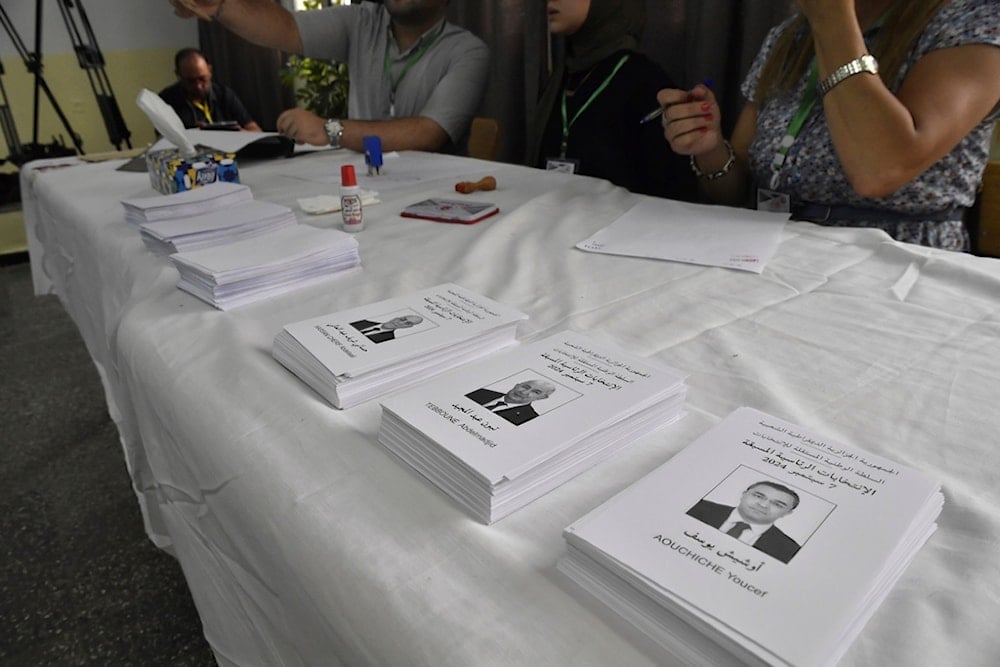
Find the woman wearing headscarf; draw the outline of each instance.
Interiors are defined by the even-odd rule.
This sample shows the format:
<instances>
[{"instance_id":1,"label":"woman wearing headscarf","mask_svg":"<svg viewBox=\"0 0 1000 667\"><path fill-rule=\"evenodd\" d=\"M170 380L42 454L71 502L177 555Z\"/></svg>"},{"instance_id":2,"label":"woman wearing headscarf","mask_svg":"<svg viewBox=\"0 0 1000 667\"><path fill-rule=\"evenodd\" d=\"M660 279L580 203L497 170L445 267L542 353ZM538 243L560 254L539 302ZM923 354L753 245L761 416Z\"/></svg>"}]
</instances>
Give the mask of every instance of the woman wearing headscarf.
<instances>
[{"instance_id":1,"label":"woman wearing headscarf","mask_svg":"<svg viewBox=\"0 0 1000 667\"><path fill-rule=\"evenodd\" d=\"M973 203L988 156L993 126L1000 113L1000 3L995 0L798 0L799 13L771 31L741 89L747 101L728 142L721 133L717 103L710 90L697 85L692 91L661 90L664 134L677 152L688 154L709 199L718 203L742 204L749 188L756 186L758 203L791 212L794 218L828 225L881 228L896 240L953 250L969 249L969 236L962 222L965 209Z\"/></svg>"},{"instance_id":2,"label":"woman wearing headscarf","mask_svg":"<svg viewBox=\"0 0 1000 667\"><path fill-rule=\"evenodd\" d=\"M657 122L641 123L642 118L656 105L656 94L661 88L675 86L663 69L636 50L645 22L644 0L548 0L547 7L550 33L566 37L557 47L556 65L542 95L537 112L530 123L527 165L603 178L637 193L690 200L696 196L696 184L685 160L671 151Z\"/></svg>"}]
</instances>

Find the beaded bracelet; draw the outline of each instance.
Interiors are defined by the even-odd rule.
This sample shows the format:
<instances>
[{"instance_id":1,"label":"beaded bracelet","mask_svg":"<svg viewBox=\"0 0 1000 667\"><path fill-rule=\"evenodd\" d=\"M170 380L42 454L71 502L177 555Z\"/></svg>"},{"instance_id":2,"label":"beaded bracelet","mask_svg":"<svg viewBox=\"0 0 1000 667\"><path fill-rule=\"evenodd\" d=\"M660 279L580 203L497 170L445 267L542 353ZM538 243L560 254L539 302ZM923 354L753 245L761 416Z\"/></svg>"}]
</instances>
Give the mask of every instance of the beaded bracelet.
<instances>
[{"instance_id":1,"label":"beaded bracelet","mask_svg":"<svg viewBox=\"0 0 1000 667\"><path fill-rule=\"evenodd\" d=\"M723 139L723 143L727 149L728 153L728 157L726 162L719 170L708 173L703 173L698 167L694 155L690 155L690 165L692 170L698 178L702 178L706 180L716 180L728 174L735 162L735 154L731 143L727 140Z\"/></svg>"}]
</instances>

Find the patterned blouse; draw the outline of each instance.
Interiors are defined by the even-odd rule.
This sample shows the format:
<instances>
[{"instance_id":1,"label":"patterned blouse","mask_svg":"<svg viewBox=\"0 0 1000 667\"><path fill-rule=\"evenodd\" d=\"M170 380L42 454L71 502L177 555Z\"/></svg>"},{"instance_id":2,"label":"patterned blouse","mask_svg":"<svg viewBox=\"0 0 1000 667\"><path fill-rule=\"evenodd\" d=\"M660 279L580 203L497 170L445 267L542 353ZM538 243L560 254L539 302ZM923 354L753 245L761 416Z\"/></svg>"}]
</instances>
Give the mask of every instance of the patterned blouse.
<instances>
[{"instance_id":1,"label":"patterned blouse","mask_svg":"<svg viewBox=\"0 0 1000 667\"><path fill-rule=\"evenodd\" d=\"M821 104L817 103L791 148L779 175L777 190L790 195L793 202L885 209L906 214L927 213L972 205L988 158L994 123L1000 116L1000 107L996 108L951 151L926 171L891 195L881 198L863 198L849 184L837 158ZM896 93L910 67L923 56L936 49L972 44L1000 45L1000 3L995 0L953 0L944 5L930 21L890 88ZM794 91L780 91L759 105L756 133L750 149L750 167L757 182L765 187L771 182L773 157L804 95L808 78L806 73ZM896 240L954 250L968 250L970 239L958 213L955 220L932 222L918 219L857 221L831 220L825 224L881 228ZM791 23L790 19L770 31L741 88L746 99L753 103L761 70L779 35ZM877 27L864 34L868 44L877 36Z\"/></svg>"}]
</instances>

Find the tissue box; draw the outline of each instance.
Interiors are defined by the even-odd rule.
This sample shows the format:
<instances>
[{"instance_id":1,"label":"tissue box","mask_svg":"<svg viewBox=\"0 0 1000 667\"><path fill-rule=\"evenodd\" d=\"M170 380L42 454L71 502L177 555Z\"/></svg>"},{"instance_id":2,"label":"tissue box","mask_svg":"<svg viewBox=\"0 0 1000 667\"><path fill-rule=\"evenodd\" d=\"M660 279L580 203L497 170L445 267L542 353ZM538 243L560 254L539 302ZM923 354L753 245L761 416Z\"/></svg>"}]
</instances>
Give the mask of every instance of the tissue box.
<instances>
[{"instance_id":1,"label":"tissue box","mask_svg":"<svg viewBox=\"0 0 1000 667\"><path fill-rule=\"evenodd\" d=\"M239 174L235 154L213 150L201 150L194 156L186 158L176 149L163 149L155 151L148 151L146 155L147 168L152 187L160 193L167 194L185 191L219 181L239 183Z\"/></svg>"}]
</instances>

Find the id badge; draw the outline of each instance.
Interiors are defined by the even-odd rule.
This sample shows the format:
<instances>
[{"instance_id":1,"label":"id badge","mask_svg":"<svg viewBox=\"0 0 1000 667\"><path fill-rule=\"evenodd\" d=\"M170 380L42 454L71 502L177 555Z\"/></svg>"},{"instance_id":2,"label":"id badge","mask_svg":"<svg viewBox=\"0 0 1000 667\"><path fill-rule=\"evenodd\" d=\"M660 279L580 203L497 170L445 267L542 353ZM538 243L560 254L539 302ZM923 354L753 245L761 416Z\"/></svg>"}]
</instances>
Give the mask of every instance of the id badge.
<instances>
[{"instance_id":1,"label":"id badge","mask_svg":"<svg viewBox=\"0 0 1000 667\"><path fill-rule=\"evenodd\" d=\"M560 173L573 174L577 172L579 168L579 160L568 158L547 158L546 163L546 171L555 171Z\"/></svg>"},{"instance_id":2,"label":"id badge","mask_svg":"<svg viewBox=\"0 0 1000 667\"><path fill-rule=\"evenodd\" d=\"M757 194L757 210L779 213L790 213L790 197L786 194L775 191L763 189L758 189Z\"/></svg>"}]
</instances>

